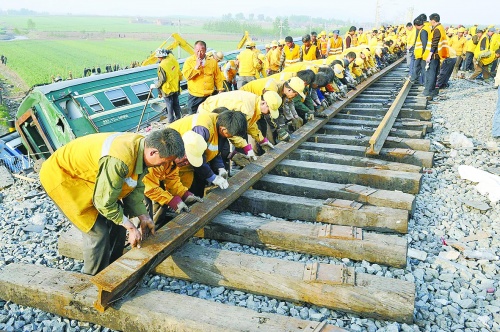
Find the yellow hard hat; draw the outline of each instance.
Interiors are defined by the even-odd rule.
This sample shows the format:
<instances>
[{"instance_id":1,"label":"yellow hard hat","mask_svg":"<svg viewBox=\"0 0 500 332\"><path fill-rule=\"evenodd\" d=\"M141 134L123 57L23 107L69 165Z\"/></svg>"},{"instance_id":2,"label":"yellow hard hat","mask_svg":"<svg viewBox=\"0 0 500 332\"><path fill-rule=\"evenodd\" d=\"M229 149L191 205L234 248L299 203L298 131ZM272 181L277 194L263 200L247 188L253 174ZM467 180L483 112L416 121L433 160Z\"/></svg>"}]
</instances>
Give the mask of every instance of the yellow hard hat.
<instances>
[{"instance_id":1,"label":"yellow hard hat","mask_svg":"<svg viewBox=\"0 0 500 332\"><path fill-rule=\"evenodd\" d=\"M256 46L255 42L251 41L247 41L245 44L245 45L247 48L251 47L255 47Z\"/></svg>"},{"instance_id":2,"label":"yellow hard hat","mask_svg":"<svg viewBox=\"0 0 500 332\"><path fill-rule=\"evenodd\" d=\"M274 119L278 118L279 116L279 112L278 110L282 103L282 99L278 93L274 91L267 91L263 94L263 98L266 102L269 108L270 114L270 116Z\"/></svg>"},{"instance_id":3,"label":"yellow hard hat","mask_svg":"<svg viewBox=\"0 0 500 332\"><path fill-rule=\"evenodd\" d=\"M201 135L191 130L183 134L182 138L184 145L186 156L190 164L194 167L200 167L203 163L203 155L207 147L207 143Z\"/></svg>"},{"instance_id":4,"label":"yellow hard hat","mask_svg":"<svg viewBox=\"0 0 500 332\"><path fill-rule=\"evenodd\" d=\"M358 59L358 56L355 60L355 64L358 66L362 66L364 64L364 60L359 57Z\"/></svg>"},{"instance_id":5,"label":"yellow hard hat","mask_svg":"<svg viewBox=\"0 0 500 332\"><path fill-rule=\"evenodd\" d=\"M459 33L464 33L465 32L465 28L464 27L460 27L458 30Z\"/></svg>"},{"instance_id":6,"label":"yellow hard hat","mask_svg":"<svg viewBox=\"0 0 500 332\"><path fill-rule=\"evenodd\" d=\"M278 42L279 47L280 46L285 45L285 40L284 39L280 39Z\"/></svg>"},{"instance_id":7,"label":"yellow hard hat","mask_svg":"<svg viewBox=\"0 0 500 332\"><path fill-rule=\"evenodd\" d=\"M298 77L292 77L289 81L288 79L288 84L292 90L293 89L296 92L304 99L305 99L305 95L304 95L303 91L305 87L305 82L301 79Z\"/></svg>"},{"instance_id":8,"label":"yellow hard hat","mask_svg":"<svg viewBox=\"0 0 500 332\"><path fill-rule=\"evenodd\" d=\"M343 75L344 69L341 64L337 64L339 63L335 64L333 69L336 77L341 79L344 78L344 73Z\"/></svg>"},{"instance_id":9,"label":"yellow hard hat","mask_svg":"<svg viewBox=\"0 0 500 332\"><path fill-rule=\"evenodd\" d=\"M329 32L328 36L331 37L333 37L334 33L333 35L333 32Z\"/></svg>"},{"instance_id":10,"label":"yellow hard hat","mask_svg":"<svg viewBox=\"0 0 500 332\"><path fill-rule=\"evenodd\" d=\"M273 40L271 43L271 47L277 47L278 45L278 41L277 40Z\"/></svg>"},{"instance_id":11,"label":"yellow hard hat","mask_svg":"<svg viewBox=\"0 0 500 332\"><path fill-rule=\"evenodd\" d=\"M326 36L326 31L321 31L319 35L320 36Z\"/></svg>"},{"instance_id":12,"label":"yellow hard hat","mask_svg":"<svg viewBox=\"0 0 500 332\"><path fill-rule=\"evenodd\" d=\"M224 59L224 56L222 52L220 51L219 51L215 53L214 51L214 59L218 61L220 61Z\"/></svg>"},{"instance_id":13,"label":"yellow hard hat","mask_svg":"<svg viewBox=\"0 0 500 332\"><path fill-rule=\"evenodd\" d=\"M262 61L264 61L266 58L264 54L260 53L258 55L258 59Z\"/></svg>"},{"instance_id":14,"label":"yellow hard hat","mask_svg":"<svg viewBox=\"0 0 500 332\"><path fill-rule=\"evenodd\" d=\"M265 47L266 49L271 47L271 45L269 44L265 44Z\"/></svg>"}]
</instances>

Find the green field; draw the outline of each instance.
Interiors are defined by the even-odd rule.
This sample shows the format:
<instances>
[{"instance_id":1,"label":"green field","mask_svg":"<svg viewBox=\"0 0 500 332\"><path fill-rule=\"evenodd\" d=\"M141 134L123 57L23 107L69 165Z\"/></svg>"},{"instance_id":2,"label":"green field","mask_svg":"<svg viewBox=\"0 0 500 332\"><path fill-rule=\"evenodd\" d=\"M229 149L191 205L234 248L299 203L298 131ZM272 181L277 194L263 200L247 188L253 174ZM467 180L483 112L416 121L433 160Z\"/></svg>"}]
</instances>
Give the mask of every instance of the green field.
<instances>
[{"instance_id":1,"label":"green field","mask_svg":"<svg viewBox=\"0 0 500 332\"><path fill-rule=\"evenodd\" d=\"M75 16L69 15L67 16L0 16L0 25L8 26L21 31L28 29L28 21L31 20L34 24L34 31L53 32L59 32L63 31L72 32L108 32L125 33L136 32L169 33L176 32L178 29L177 25L179 19L175 18L166 19L166 21L171 21L176 25L155 25L156 19L152 18L145 19L145 23L133 23L135 18L129 17L80 16ZM186 19L180 18L182 32L187 33L193 33L200 32L200 27L191 25L194 19Z\"/></svg>"},{"instance_id":2,"label":"green field","mask_svg":"<svg viewBox=\"0 0 500 332\"><path fill-rule=\"evenodd\" d=\"M100 66L103 72L107 64L118 64L123 68L130 65L131 61L141 61L147 58L151 51L155 50L162 42L132 40L124 38L118 39L92 40L24 40L5 42L0 42L0 53L8 57L8 66L14 70L29 86L50 82L51 75L60 75L63 79L67 78L69 70L73 73L74 78L83 76L83 68ZM227 50L234 49L235 42L221 41L207 41L208 45L218 50ZM187 53L181 51L181 58L186 57ZM173 52L177 57L177 51Z\"/></svg>"}]
</instances>

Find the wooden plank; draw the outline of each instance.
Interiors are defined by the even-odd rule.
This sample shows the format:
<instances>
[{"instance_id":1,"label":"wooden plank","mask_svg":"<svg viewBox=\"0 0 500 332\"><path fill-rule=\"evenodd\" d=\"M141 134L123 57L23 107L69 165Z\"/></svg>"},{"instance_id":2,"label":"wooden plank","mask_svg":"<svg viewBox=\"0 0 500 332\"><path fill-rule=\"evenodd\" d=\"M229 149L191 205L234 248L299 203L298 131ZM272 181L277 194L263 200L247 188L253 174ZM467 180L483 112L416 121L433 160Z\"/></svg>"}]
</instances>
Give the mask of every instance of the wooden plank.
<instances>
[{"instance_id":1,"label":"wooden plank","mask_svg":"<svg viewBox=\"0 0 500 332\"><path fill-rule=\"evenodd\" d=\"M362 273L355 273L354 268L335 264L291 262L279 259L252 255L225 250L219 250L190 244L186 244L156 268L154 272L167 276L217 285L291 301L299 301L333 309L357 314L362 316L411 323L413 319L415 288L413 283L398 279L388 278Z\"/></svg>"},{"instance_id":2,"label":"wooden plank","mask_svg":"<svg viewBox=\"0 0 500 332\"><path fill-rule=\"evenodd\" d=\"M266 247L274 249L287 250L310 254L362 260L400 268L406 267L407 241L404 237L393 234L382 234L367 232L360 228L349 226L326 225L322 224L293 223L282 220L271 220L258 217L227 213L221 213L195 235L199 237L205 237L217 240L234 242L254 246ZM60 255L77 259L83 259L82 254L83 246L81 234L73 227L60 235L58 243Z\"/></svg>"},{"instance_id":3,"label":"wooden plank","mask_svg":"<svg viewBox=\"0 0 500 332\"><path fill-rule=\"evenodd\" d=\"M398 116L403 104L404 103L412 85L412 83L407 79L403 87L394 101L388 111L372 136L370 140L370 146L367 152L369 154L373 154L378 155L382 148L386 139L389 135Z\"/></svg>"},{"instance_id":4,"label":"wooden plank","mask_svg":"<svg viewBox=\"0 0 500 332\"><path fill-rule=\"evenodd\" d=\"M344 109L342 113L348 114L369 115L379 115L383 117L387 111L387 110L383 108L363 107L357 107L352 104ZM400 111L400 116L403 118L408 118L424 120L430 120L432 116L431 110L418 110L407 108L402 108Z\"/></svg>"},{"instance_id":5,"label":"wooden plank","mask_svg":"<svg viewBox=\"0 0 500 332\"><path fill-rule=\"evenodd\" d=\"M357 202L337 199L338 200L326 201L286 195L277 194L255 190L249 190L239 197L230 207L231 210L238 211L248 211L255 214L264 213L279 217L315 222L320 222L339 225L355 226L369 230L375 230L385 232L390 232L407 233L408 229L408 211L365 205Z\"/></svg>"},{"instance_id":6,"label":"wooden plank","mask_svg":"<svg viewBox=\"0 0 500 332\"><path fill-rule=\"evenodd\" d=\"M302 178L328 182L343 183L352 183L371 187L376 189L397 190L412 194L418 194L423 174L417 173L396 171L371 168L313 162L302 161L298 160L284 160L279 164L270 172L271 174Z\"/></svg>"},{"instance_id":7,"label":"wooden plank","mask_svg":"<svg viewBox=\"0 0 500 332\"><path fill-rule=\"evenodd\" d=\"M249 165L229 180L230 187L225 190L217 189L208 194L203 203L193 206L190 213L185 213L175 218L159 231L157 235L143 242L142 248L129 251L90 280L98 287L98 297L95 305L98 310L104 311L110 304L115 299L125 295L139 283L143 276L189 238L205 225L249 188L284 158L317 131L357 96L367 87L378 80L404 60L400 59L365 81L357 86L357 90L351 93L351 98L333 103L330 107L323 112L325 118L312 120L292 134L290 142L281 142L270 152L260 157L258 161Z\"/></svg>"},{"instance_id":8,"label":"wooden plank","mask_svg":"<svg viewBox=\"0 0 500 332\"><path fill-rule=\"evenodd\" d=\"M261 313L248 309L173 293L142 288L137 291L134 298L118 303L116 308L110 308L103 314L91 307L98 291L90 281L90 276L78 273L54 269L38 265L28 265L13 263L5 267L0 273L0 298L22 305L34 307L71 319L92 322L116 330L128 331L183 332L188 331L193 332L266 331L279 332L283 331L304 332L334 332L347 330L331 325L320 326L324 323L307 321L275 314Z\"/></svg>"},{"instance_id":9,"label":"wooden plank","mask_svg":"<svg viewBox=\"0 0 500 332\"><path fill-rule=\"evenodd\" d=\"M309 254L346 258L354 260L362 260L385 265L402 268L406 267L407 241L404 237L393 234L383 234L367 232L357 227L300 223L293 223L282 220L272 220L251 216L244 216L237 214L223 213L214 219L201 231L196 235L217 240L235 242L252 246L266 247L271 249L286 250Z\"/></svg>"},{"instance_id":10,"label":"wooden plank","mask_svg":"<svg viewBox=\"0 0 500 332\"><path fill-rule=\"evenodd\" d=\"M356 135L357 136L349 135L325 135L320 134L312 136L309 140L309 142L325 143L332 144L356 145L365 146L369 144L370 136ZM390 136L386 139L384 146L386 148L400 148L417 150L422 151L430 151L430 139L418 139L402 138Z\"/></svg>"},{"instance_id":11,"label":"wooden plank","mask_svg":"<svg viewBox=\"0 0 500 332\"><path fill-rule=\"evenodd\" d=\"M358 126L358 127L342 125L325 125L319 132L321 133L335 135L357 135L362 134L371 136L375 131L377 127L363 126ZM419 139L424 136L423 131L413 130L397 129L395 128L391 130L391 135L396 137L407 138L414 138Z\"/></svg>"},{"instance_id":12,"label":"wooden plank","mask_svg":"<svg viewBox=\"0 0 500 332\"><path fill-rule=\"evenodd\" d=\"M288 159L299 160L309 162L323 163L332 164L353 166L358 167L371 168L381 170L390 170L395 171L419 173L422 169L420 166L408 164L386 161L373 158L369 158L354 156L332 153L298 149L289 154Z\"/></svg>"},{"instance_id":13,"label":"wooden plank","mask_svg":"<svg viewBox=\"0 0 500 332\"><path fill-rule=\"evenodd\" d=\"M351 184L327 183L320 181L305 179L298 181L294 178L268 174L253 186L254 189L296 196L301 196L309 198L321 199L336 198L348 200L352 200L371 205L399 209L407 210L412 214L415 207L415 195L400 192L375 189L369 187Z\"/></svg>"},{"instance_id":14,"label":"wooden plank","mask_svg":"<svg viewBox=\"0 0 500 332\"><path fill-rule=\"evenodd\" d=\"M383 148L379 155L373 156L379 159L411 164L429 168L432 168L434 152L418 151L410 149L390 148ZM366 155L367 148L359 146L350 145L315 143L305 142L299 147L302 149L314 150L326 152L338 153L359 156L366 156L370 157L370 155Z\"/></svg>"},{"instance_id":15,"label":"wooden plank","mask_svg":"<svg viewBox=\"0 0 500 332\"><path fill-rule=\"evenodd\" d=\"M428 121L412 120L413 121L403 120L393 120L395 121L392 128L395 128L405 130L411 130L422 131L424 134L432 131L432 122ZM328 123L335 125L348 126L359 127L361 126L376 127L380 124L380 120L376 119L357 119L346 117L348 118L341 118L335 117Z\"/></svg>"}]
</instances>

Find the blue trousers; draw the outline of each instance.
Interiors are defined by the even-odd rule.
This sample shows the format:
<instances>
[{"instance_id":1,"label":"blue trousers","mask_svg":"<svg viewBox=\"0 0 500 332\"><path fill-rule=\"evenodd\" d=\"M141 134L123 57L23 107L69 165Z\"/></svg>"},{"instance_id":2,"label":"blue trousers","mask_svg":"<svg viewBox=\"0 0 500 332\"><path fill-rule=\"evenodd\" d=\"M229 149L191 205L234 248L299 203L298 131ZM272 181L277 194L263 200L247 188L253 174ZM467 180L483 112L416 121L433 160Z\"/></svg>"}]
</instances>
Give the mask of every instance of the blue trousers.
<instances>
[{"instance_id":1,"label":"blue trousers","mask_svg":"<svg viewBox=\"0 0 500 332\"><path fill-rule=\"evenodd\" d=\"M197 112L198 106L206 100L209 96L199 97L194 96L190 94L188 94L187 108L191 115L192 114L196 114Z\"/></svg>"},{"instance_id":2,"label":"blue trousers","mask_svg":"<svg viewBox=\"0 0 500 332\"><path fill-rule=\"evenodd\" d=\"M432 59L429 64L429 66L427 70L424 69L425 73L425 79L423 95L426 96L434 96L438 92L436 89L436 82L437 78L440 68L440 60L438 59Z\"/></svg>"},{"instance_id":3,"label":"blue trousers","mask_svg":"<svg viewBox=\"0 0 500 332\"><path fill-rule=\"evenodd\" d=\"M181 110L179 102L179 92L175 92L163 98L166 104L167 118L168 122L171 123L181 118Z\"/></svg>"}]
</instances>

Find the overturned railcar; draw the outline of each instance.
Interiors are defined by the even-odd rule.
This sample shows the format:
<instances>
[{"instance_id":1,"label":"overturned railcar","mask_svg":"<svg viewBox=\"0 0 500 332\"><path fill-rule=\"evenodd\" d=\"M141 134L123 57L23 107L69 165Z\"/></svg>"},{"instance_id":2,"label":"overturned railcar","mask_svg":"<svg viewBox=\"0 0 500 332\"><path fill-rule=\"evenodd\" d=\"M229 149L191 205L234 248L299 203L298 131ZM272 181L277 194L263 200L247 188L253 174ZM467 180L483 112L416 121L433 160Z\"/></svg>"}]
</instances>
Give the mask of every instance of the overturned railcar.
<instances>
[{"instance_id":1,"label":"overturned railcar","mask_svg":"<svg viewBox=\"0 0 500 332\"><path fill-rule=\"evenodd\" d=\"M136 130L144 109L141 127L147 126L150 122L159 120L164 104L163 100L159 98L157 90L153 89L149 97L150 86L157 78L157 64L59 82L47 85L34 87L28 94L20 105L16 117L16 128L31 156L37 159L46 159L57 149L75 138L98 132L122 132Z\"/></svg>"}]
</instances>

